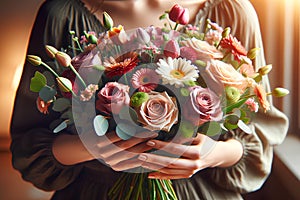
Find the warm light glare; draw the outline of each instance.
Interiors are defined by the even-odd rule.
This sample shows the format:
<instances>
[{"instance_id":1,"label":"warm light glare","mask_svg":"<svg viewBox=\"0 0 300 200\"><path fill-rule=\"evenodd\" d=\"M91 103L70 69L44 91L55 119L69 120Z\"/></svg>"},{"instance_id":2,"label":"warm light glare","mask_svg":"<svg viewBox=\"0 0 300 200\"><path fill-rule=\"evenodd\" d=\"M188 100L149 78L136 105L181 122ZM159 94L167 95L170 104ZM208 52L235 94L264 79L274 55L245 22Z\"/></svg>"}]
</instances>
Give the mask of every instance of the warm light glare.
<instances>
[{"instance_id":1,"label":"warm light glare","mask_svg":"<svg viewBox=\"0 0 300 200\"><path fill-rule=\"evenodd\" d=\"M22 72L23 67L23 63L21 63L21 64L17 66L13 77L12 83L11 87L12 85L12 90L15 91L17 90L20 80Z\"/></svg>"}]
</instances>

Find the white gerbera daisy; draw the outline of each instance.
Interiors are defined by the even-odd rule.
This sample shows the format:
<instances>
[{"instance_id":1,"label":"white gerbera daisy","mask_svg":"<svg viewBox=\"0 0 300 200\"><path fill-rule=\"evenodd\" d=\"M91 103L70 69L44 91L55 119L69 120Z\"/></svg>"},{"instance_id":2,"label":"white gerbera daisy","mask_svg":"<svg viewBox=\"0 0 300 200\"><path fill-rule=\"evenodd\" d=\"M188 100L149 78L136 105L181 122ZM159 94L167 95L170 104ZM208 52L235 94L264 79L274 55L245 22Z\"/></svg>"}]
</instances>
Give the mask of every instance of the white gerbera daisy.
<instances>
[{"instance_id":1,"label":"white gerbera daisy","mask_svg":"<svg viewBox=\"0 0 300 200\"><path fill-rule=\"evenodd\" d=\"M166 58L168 59L160 59L158 63L157 64L159 67L155 70L161 77L164 85L165 84L175 85L175 87L182 87L184 86L184 82L191 81L196 81L199 76L199 72L196 66L192 65L190 60L186 60L185 58L179 58L173 59L170 57Z\"/></svg>"}]
</instances>

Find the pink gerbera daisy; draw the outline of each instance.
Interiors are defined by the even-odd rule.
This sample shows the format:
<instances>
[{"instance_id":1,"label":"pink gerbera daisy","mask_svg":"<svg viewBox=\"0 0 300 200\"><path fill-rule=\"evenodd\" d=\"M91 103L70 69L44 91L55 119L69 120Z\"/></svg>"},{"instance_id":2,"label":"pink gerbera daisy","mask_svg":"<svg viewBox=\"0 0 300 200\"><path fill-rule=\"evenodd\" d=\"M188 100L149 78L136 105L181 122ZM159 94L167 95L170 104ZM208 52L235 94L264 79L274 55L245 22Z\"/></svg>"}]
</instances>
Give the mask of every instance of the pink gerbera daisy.
<instances>
[{"instance_id":1,"label":"pink gerbera daisy","mask_svg":"<svg viewBox=\"0 0 300 200\"><path fill-rule=\"evenodd\" d=\"M149 92L154 90L159 82L159 77L155 71L151 69L147 68L143 68L141 69L136 71L133 75L131 79L132 86L142 92Z\"/></svg>"}]
</instances>

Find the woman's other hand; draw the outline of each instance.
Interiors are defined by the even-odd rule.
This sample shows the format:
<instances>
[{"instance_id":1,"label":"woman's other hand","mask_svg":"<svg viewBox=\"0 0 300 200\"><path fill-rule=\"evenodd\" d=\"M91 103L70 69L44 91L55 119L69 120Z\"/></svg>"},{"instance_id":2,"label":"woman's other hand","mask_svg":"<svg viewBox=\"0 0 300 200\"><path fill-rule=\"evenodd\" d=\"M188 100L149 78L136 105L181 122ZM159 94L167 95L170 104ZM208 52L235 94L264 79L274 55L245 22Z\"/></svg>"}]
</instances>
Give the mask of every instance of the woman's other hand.
<instances>
[{"instance_id":1,"label":"woman's other hand","mask_svg":"<svg viewBox=\"0 0 300 200\"><path fill-rule=\"evenodd\" d=\"M203 134L199 134L194 138L187 145L186 140L184 144L176 142L167 142L155 140L150 140L146 143L153 148L160 150L169 154L169 156L150 153L143 153L137 158L143 162L142 167L156 172L149 173L149 178L166 179L174 179L189 178L199 171L208 167L228 167L233 165L241 159L243 153L243 149L242 145L239 141L232 139L225 141L216 141Z\"/></svg>"}]
</instances>

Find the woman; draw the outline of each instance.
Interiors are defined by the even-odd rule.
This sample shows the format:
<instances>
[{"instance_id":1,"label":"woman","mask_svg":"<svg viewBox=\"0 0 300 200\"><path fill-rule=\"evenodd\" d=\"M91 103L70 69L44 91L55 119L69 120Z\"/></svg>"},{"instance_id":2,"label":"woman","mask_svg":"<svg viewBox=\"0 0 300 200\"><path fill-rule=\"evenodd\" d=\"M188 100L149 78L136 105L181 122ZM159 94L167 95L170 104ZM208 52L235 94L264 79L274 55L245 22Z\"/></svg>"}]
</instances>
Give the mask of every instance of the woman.
<instances>
[{"instance_id":1,"label":"woman","mask_svg":"<svg viewBox=\"0 0 300 200\"><path fill-rule=\"evenodd\" d=\"M108 136L112 143L103 142L95 143L92 137L91 143L93 154L105 162L109 167L101 163L86 150L77 134L69 130L54 136L48 128L51 121L57 117L52 111L46 117L34 109L36 96L28 90L30 79L36 70L30 64L25 64L21 82L17 94L11 128L12 142L11 147L14 167L21 172L24 179L31 182L39 188L46 190L56 190L53 199L107 199L107 193L119 176L121 171L140 166L151 169L173 162L172 158L156 156L144 153L148 149L154 148L158 149L165 146L164 142L152 140L156 135L148 132L148 137L143 139L134 138L126 142L129 146L123 149L133 153L125 153L114 146L123 144L112 131ZM175 179L173 185L179 199L241 199L240 193L253 191L260 188L270 172L272 157L272 146L280 143L285 136L288 124L286 116L273 107L267 114L259 113L252 126L253 134L247 134L239 131L234 134L227 134L223 141L216 141L209 139L206 135L199 134L192 143L190 150L184 156L188 162L182 162L183 158L177 159L173 165L160 169L160 173L151 173L149 178L166 178ZM66 1L54 0L48 0L41 6L33 28L28 49L28 54L35 54L47 59L43 45L48 44L60 48L66 48L73 44L67 35L71 29L80 34L85 30L104 31L98 19L102 16L102 11L106 11L113 17L114 21L124 25L126 29L140 26L161 25L158 21L154 21L162 12L171 8L175 1L155 0L134 0L120 1L106 0L102 2L89 0L70 0ZM233 35L241 40L242 44L248 49L255 47L262 48L262 44L258 21L256 13L248 0L194 0L186 1L182 0L176 2L189 9L195 25L210 19L223 27L231 26ZM255 62L256 66L264 66L265 62L262 49ZM208 143L215 146L206 156L202 157L204 146ZM264 80L265 87L269 89L268 80ZM180 153L184 145L177 145ZM137 159L136 155L140 153L143 153Z\"/></svg>"}]
</instances>

